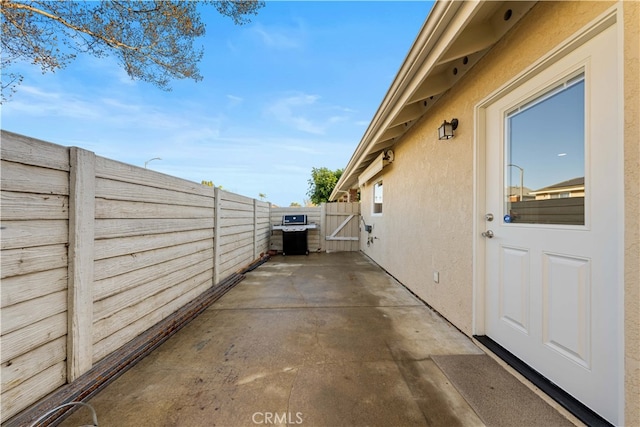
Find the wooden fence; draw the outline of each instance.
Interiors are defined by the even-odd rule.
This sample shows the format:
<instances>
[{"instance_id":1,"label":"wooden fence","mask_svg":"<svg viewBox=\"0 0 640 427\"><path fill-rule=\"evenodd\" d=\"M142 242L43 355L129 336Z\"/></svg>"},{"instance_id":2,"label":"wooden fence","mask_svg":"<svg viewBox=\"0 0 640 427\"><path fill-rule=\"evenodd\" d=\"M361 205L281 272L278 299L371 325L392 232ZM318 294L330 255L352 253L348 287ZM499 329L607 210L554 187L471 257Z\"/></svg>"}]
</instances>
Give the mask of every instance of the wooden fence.
<instances>
[{"instance_id":1,"label":"wooden fence","mask_svg":"<svg viewBox=\"0 0 640 427\"><path fill-rule=\"evenodd\" d=\"M548 199L540 200L527 200L520 202L512 202L508 205L512 223L554 224L573 225L585 225L585 197L571 197L569 198Z\"/></svg>"},{"instance_id":2,"label":"wooden fence","mask_svg":"<svg viewBox=\"0 0 640 427\"><path fill-rule=\"evenodd\" d=\"M1 163L1 281L1 423L66 383L70 383L86 372L97 362L230 275L246 266L269 249L270 204L100 157L82 149L63 147L2 131Z\"/></svg>"}]
</instances>

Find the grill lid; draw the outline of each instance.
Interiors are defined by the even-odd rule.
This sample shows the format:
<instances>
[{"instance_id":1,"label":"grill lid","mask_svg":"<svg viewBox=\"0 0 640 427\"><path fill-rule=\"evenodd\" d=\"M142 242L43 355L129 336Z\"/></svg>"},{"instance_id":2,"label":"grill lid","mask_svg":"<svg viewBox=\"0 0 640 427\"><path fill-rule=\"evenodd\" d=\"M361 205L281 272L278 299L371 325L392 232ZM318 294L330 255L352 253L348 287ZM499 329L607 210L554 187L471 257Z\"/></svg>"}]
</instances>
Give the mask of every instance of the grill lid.
<instances>
[{"instance_id":1,"label":"grill lid","mask_svg":"<svg viewBox=\"0 0 640 427\"><path fill-rule=\"evenodd\" d=\"M282 220L282 224L285 225L306 225L307 223L307 215L284 215Z\"/></svg>"}]
</instances>

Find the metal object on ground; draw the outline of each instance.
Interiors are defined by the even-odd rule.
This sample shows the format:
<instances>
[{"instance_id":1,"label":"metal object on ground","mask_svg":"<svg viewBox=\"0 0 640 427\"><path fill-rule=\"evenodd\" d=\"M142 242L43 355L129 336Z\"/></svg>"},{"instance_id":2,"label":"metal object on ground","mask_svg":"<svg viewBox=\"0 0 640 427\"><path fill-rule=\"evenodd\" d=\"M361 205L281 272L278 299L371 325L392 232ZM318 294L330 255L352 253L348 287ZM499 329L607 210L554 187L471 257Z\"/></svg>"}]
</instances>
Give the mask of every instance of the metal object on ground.
<instances>
[{"instance_id":1,"label":"metal object on ground","mask_svg":"<svg viewBox=\"0 0 640 427\"><path fill-rule=\"evenodd\" d=\"M283 235L283 255L309 255L308 244L308 230L317 228L316 224L309 224L308 221L307 215L300 214L302 215L284 215L280 225L273 225L272 229L282 231Z\"/></svg>"}]
</instances>

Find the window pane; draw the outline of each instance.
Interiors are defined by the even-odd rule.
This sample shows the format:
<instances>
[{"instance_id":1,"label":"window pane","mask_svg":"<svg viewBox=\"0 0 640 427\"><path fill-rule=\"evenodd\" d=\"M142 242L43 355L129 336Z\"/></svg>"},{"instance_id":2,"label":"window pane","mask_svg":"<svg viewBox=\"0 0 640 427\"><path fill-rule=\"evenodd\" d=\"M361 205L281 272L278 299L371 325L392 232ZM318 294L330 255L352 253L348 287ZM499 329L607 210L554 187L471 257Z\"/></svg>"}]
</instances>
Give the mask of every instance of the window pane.
<instances>
[{"instance_id":1,"label":"window pane","mask_svg":"<svg viewBox=\"0 0 640 427\"><path fill-rule=\"evenodd\" d=\"M505 159L505 204L504 221L509 223L565 224L584 225L585 175L585 119L584 74L567 81L529 103L519 107L506 116Z\"/></svg>"},{"instance_id":2,"label":"window pane","mask_svg":"<svg viewBox=\"0 0 640 427\"><path fill-rule=\"evenodd\" d=\"M382 182L379 182L374 185L374 200L373 213L382 213L383 193L383 187Z\"/></svg>"}]
</instances>

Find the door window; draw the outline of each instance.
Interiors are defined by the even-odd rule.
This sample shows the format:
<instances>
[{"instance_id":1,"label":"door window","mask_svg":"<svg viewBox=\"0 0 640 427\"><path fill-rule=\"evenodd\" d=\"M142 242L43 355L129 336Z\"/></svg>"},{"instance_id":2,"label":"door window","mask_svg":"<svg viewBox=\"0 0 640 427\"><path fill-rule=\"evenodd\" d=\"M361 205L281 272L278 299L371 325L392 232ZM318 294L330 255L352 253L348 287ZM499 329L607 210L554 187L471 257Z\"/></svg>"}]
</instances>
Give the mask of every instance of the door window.
<instances>
[{"instance_id":1,"label":"door window","mask_svg":"<svg viewBox=\"0 0 640 427\"><path fill-rule=\"evenodd\" d=\"M585 95L584 72L569 78L542 94L509 111L505 116L504 201L504 223L585 225Z\"/></svg>"}]
</instances>

